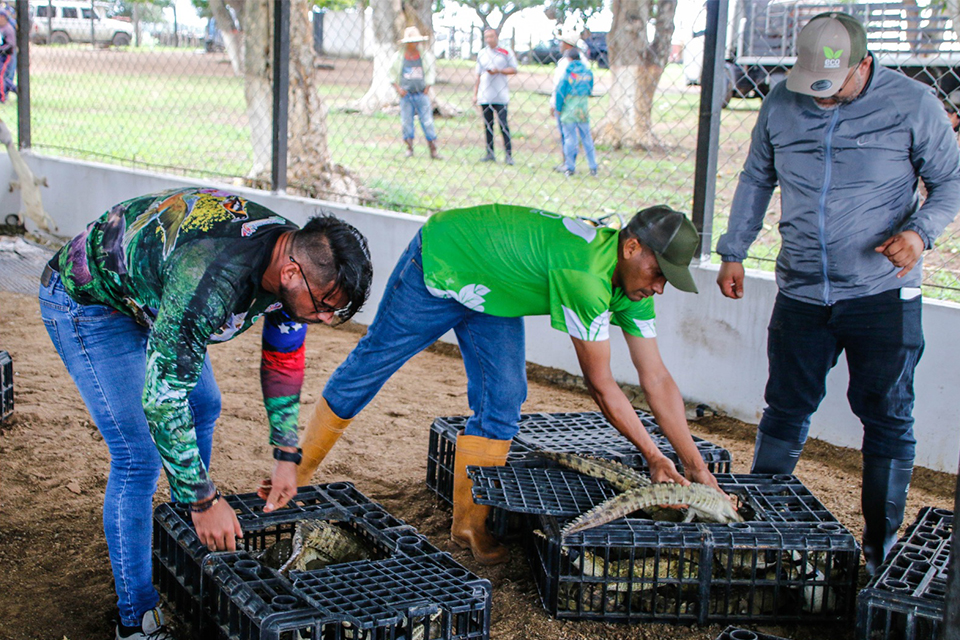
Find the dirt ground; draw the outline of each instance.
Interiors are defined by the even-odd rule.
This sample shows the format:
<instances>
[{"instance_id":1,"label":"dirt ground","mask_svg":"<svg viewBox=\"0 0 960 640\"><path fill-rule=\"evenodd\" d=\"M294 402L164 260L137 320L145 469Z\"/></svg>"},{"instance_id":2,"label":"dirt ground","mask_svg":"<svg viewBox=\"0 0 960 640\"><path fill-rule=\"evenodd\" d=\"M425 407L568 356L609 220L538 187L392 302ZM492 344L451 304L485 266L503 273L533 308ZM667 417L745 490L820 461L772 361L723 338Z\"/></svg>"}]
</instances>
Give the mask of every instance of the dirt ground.
<instances>
[{"instance_id":1,"label":"dirt ground","mask_svg":"<svg viewBox=\"0 0 960 640\"><path fill-rule=\"evenodd\" d=\"M96 640L113 637L112 618L117 610L99 513L108 472L108 452L42 326L35 297L0 291L0 348L11 352L15 368L16 413L0 432L0 638L7 640ZM425 475L429 426L435 416L466 414L465 376L459 358L433 351L418 355L390 380L379 396L356 420L319 470L317 482L347 480L419 530L473 571L492 581L494 592L491 637L496 640L597 639L714 639L722 627L708 628L563 622L550 619L542 609L522 548L513 545L511 563L495 568L482 567L448 541L450 511L425 488ZM259 331L253 330L233 341L210 349L223 397L223 410L214 441L212 476L225 493L251 491L272 466L259 387ZM858 453L812 442L798 469L798 474L841 522L860 536ZM310 330L304 402L308 412L327 378L357 341L356 330L320 328ZM733 420L715 416L692 424L693 432L731 450L735 472L746 472L752 453L753 429ZM542 371L531 382L525 411L574 411L595 409L586 394L547 383ZM908 521L925 504L951 508L955 477L918 469L908 503ZM765 627L763 631L793 638L853 638L852 626L846 629L815 627ZM162 479L157 501L168 499L166 481Z\"/></svg>"}]
</instances>

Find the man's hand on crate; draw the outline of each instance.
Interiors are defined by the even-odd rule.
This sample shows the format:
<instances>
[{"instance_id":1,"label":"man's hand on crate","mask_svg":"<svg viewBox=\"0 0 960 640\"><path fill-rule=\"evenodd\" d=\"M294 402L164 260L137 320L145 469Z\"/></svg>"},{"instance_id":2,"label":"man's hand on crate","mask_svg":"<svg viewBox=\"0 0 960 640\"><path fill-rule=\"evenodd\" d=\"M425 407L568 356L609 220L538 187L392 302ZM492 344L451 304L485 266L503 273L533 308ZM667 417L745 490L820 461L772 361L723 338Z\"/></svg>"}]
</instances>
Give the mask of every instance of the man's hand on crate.
<instances>
[{"instance_id":1,"label":"man's hand on crate","mask_svg":"<svg viewBox=\"0 0 960 640\"><path fill-rule=\"evenodd\" d=\"M214 505L202 512L191 511L191 516L198 536L203 544L211 551L236 551L236 538L243 538L243 532L234 510L226 500L218 499Z\"/></svg>"},{"instance_id":2,"label":"man's hand on crate","mask_svg":"<svg viewBox=\"0 0 960 640\"><path fill-rule=\"evenodd\" d=\"M297 493L297 465L291 462L277 460L271 478L263 480L257 490L258 496L266 502L264 512L269 513L285 506Z\"/></svg>"}]
</instances>

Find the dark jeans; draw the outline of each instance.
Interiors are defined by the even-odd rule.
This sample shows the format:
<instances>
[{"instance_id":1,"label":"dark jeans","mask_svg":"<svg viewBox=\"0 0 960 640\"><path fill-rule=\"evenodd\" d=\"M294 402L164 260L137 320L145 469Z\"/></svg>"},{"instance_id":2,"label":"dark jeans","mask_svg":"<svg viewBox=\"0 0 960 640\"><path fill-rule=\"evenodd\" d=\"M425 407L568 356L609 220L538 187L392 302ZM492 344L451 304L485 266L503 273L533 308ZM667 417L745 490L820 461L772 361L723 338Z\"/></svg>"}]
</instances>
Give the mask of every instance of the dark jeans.
<instances>
[{"instance_id":1,"label":"dark jeans","mask_svg":"<svg viewBox=\"0 0 960 640\"><path fill-rule=\"evenodd\" d=\"M492 155L494 151L494 112L496 112L496 116L503 139L505 151L508 156L512 155L511 137L507 120L507 104L481 104L485 125L485 131L486 149L487 153Z\"/></svg>"},{"instance_id":2,"label":"dark jeans","mask_svg":"<svg viewBox=\"0 0 960 640\"><path fill-rule=\"evenodd\" d=\"M913 434L914 372L924 348L921 320L922 298L918 296L911 300L901 300L898 289L858 299L841 301L831 306L809 304L778 294L768 330L769 376L765 394L767 404L759 428L764 434L790 442L803 443L807 437L811 417L824 397L826 375L835 365L842 350L846 352L850 378L847 395L851 410L861 419L864 429L862 455L900 460L913 460L916 441Z\"/></svg>"}]
</instances>

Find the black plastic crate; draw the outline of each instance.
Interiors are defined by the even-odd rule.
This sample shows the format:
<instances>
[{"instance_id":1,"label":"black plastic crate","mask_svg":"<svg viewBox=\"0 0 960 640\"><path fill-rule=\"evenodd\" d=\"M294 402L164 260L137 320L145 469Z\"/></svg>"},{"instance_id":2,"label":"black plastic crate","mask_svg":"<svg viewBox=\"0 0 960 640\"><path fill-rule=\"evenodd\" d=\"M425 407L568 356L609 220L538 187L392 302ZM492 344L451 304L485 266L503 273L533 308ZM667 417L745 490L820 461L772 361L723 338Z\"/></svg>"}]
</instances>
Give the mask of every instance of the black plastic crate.
<instances>
[{"instance_id":1,"label":"black plastic crate","mask_svg":"<svg viewBox=\"0 0 960 640\"><path fill-rule=\"evenodd\" d=\"M926 506L891 551L884 563L860 594L858 600L857 637L864 640L938 640L943 619L948 566L951 552L950 540L953 528L953 512Z\"/></svg>"},{"instance_id":2,"label":"black plastic crate","mask_svg":"<svg viewBox=\"0 0 960 640\"><path fill-rule=\"evenodd\" d=\"M497 468L471 468L476 502L530 514L526 539L541 600L550 614L560 619L587 619L628 622L649 621L707 624L744 622L765 623L847 621L853 619L860 548L853 537L793 475L716 475L722 489L740 498L740 510L747 522L726 524L667 522L632 516L561 538L560 531L571 519L617 493L604 482L566 469L501 467Z\"/></svg>"},{"instance_id":3,"label":"black plastic crate","mask_svg":"<svg viewBox=\"0 0 960 640\"><path fill-rule=\"evenodd\" d=\"M350 483L342 482L300 488L296 497L284 508L269 514L263 512L264 501L254 494L226 495L226 500L235 510L245 535L238 543L243 551L253 554L283 539L292 537L297 522L310 519L322 519L338 522L362 539L382 557L398 555L428 555L442 553L415 530L390 514L380 505L368 499ZM157 507L154 513L153 558L154 581L161 594L176 608L181 619L197 630L204 630L211 622L208 615L210 591L204 580L203 564L209 558L222 554L210 553L197 537L188 512L181 506L168 503Z\"/></svg>"},{"instance_id":4,"label":"black plastic crate","mask_svg":"<svg viewBox=\"0 0 960 640\"><path fill-rule=\"evenodd\" d=\"M542 464L534 452L540 450L574 453L613 460L635 469L647 470L647 464L634 445L621 434L598 412L575 413L539 413L522 415L517 436L513 440L508 457L507 465L530 465L537 466ZM427 486L445 501L452 502L453 476L456 436L466 426L467 416L438 417L431 427L428 452ZM714 473L730 473L731 458L730 451L695 436L694 441L710 471ZM662 433L650 414L637 410L637 414L658 448L682 470L679 459L670 443Z\"/></svg>"},{"instance_id":5,"label":"black plastic crate","mask_svg":"<svg viewBox=\"0 0 960 640\"><path fill-rule=\"evenodd\" d=\"M729 626L717 636L716 640L786 640L778 636L775 636L755 631Z\"/></svg>"},{"instance_id":6,"label":"black plastic crate","mask_svg":"<svg viewBox=\"0 0 960 640\"><path fill-rule=\"evenodd\" d=\"M0 422L4 421L13 413L14 407L14 395L13 366L12 359L8 352L0 350Z\"/></svg>"},{"instance_id":7,"label":"black plastic crate","mask_svg":"<svg viewBox=\"0 0 960 640\"><path fill-rule=\"evenodd\" d=\"M416 548L413 555L405 555L402 549L394 557L375 561L367 560L330 566L316 571L291 572L289 579L252 559L249 553L213 554L203 564L208 586L212 626L222 638L232 640L264 639L305 640L391 640L405 638L456 640L486 640L489 636L491 588L489 583L466 570L445 553L421 554Z\"/></svg>"}]
</instances>

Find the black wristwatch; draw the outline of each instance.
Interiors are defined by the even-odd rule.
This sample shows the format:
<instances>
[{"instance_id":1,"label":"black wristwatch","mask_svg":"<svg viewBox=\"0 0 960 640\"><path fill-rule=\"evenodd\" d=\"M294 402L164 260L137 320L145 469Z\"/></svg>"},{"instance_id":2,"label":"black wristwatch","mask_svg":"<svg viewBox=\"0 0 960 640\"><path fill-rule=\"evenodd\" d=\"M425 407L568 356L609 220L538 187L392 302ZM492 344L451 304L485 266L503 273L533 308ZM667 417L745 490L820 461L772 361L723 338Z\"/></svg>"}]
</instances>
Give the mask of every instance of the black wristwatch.
<instances>
[{"instance_id":1,"label":"black wristwatch","mask_svg":"<svg viewBox=\"0 0 960 640\"><path fill-rule=\"evenodd\" d=\"M281 461L292 462L298 465L301 463L302 457L302 449L298 447L295 453L282 450L279 448L273 448L273 456L276 460Z\"/></svg>"}]
</instances>

